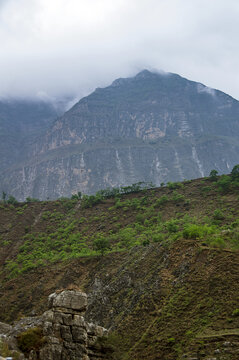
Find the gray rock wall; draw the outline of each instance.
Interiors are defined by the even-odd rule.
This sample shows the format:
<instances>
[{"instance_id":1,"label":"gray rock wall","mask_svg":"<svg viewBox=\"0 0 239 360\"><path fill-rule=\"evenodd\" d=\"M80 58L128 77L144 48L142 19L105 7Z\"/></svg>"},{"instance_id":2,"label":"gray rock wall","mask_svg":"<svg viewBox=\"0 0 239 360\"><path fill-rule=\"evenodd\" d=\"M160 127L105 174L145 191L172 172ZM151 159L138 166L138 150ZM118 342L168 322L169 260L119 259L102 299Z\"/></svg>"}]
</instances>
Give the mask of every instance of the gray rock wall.
<instances>
[{"instance_id":1,"label":"gray rock wall","mask_svg":"<svg viewBox=\"0 0 239 360\"><path fill-rule=\"evenodd\" d=\"M97 338L107 335L107 330L102 327L86 322L83 316L87 307L87 298L86 294L75 290L66 290L59 293L55 293L49 296L49 307L50 309L43 314L43 333L46 340L46 344L40 351L39 356L40 360L92 360L104 359L105 355L97 345ZM30 358L33 360L35 355L33 351Z\"/></svg>"}]
</instances>

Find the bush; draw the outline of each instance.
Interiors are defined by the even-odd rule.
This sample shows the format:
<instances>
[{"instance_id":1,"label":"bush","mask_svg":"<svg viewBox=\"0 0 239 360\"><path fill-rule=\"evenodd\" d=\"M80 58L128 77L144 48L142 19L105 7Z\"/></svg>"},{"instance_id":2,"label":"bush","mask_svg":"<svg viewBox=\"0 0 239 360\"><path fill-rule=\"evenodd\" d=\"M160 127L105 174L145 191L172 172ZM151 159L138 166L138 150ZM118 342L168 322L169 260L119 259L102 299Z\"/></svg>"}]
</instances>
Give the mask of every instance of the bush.
<instances>
[{"instance_id":1,"label":"bush","mask_svg":"<svg viewBox=\"0 0 239 360\"><path fill-rule=\"evenodd\" d=\"M225 217L220 209L216 209L214 212L213 217L215 220L223 220Z\"/></svg>"},{"instance_id":2,"label":"bush","mask_svg":"<svg viewBox=\"0 0 239 360\"><path fill-rule=\"evenodd\" d=\"M169 200L168 196L164 195L162 196L156 201L154 206L156 207L164 204L168 202Z\"/></svg>"},{"instance_id":3,"label":"bush","mask_svg":"<svg viewBox=\"0 0 239 360\"><path fill-rule=\"evenodd\" d=\"M36 198L27 197L26 200L27 203L34 202L39 202L40 200Z\"/></svg>"},{"instance_id":4,"label":"bush","mask_svg":"<svg viewBox=\"0 0 239 360\"><path fill-rule=\"evenodd\" d=\"M239 179L239 164L238 164L234 166L231 172L231 176L233 180Z\"/></svg>"},{"instance_id":5,"label":"bush","mask_svg":"<svg viewBox=\"0 0 239 360\"><path fill-rule=\"evenodd\" d=\"M211 170L210 174L209 175L209 179L212 181L217 181L218 173L218 171L216 170Z\"/></svg>"},{"instance_id":6,"label":"bush","mask_svg":"<svg viewBox=\"0 0 239 360\"><path fill-rule=\"evenodd\" d=\"M144 241L143 239L142 245L144 246L148 246L150 243L149 239L145 239Z\"/></svg>"},{"instance_id":7,"label":"bush","mask_svg":"<svg viewBox=\"0 0 239 360\"><path fill-rule=\"evenodd\" d=\"M88 208L93 206L102 202L103 198L103 197L100 193L96 193L96 195L83 195L82 200L82 208Z\"/></svg>"},{"instance_id":8,"label":"bush","mask_svg":"<svg viewBox=\"0 0 239 360\"><path fill-rule=\"evenodd\" d=\"M209 234L213 234L214 232L214 228L207 225L188 224L187 224L184 229L183 232L183 237L186 239L200 239L204 237Z\"/></svg>"},{"instance_id":9,"label":"bush","mask_svg":"<svg viewBox=\"0 0 239 360\"><path fill-rule=\"evenodd\" d=\"M235 316L239 316L239 309L238 308L234 310L232 314L232 316L237 317Z\"/></svg>"},{"instance_id":10,"label":"bush","mask_svg":"<svg viewBox=\"0 0 239 360\"><path fill-rule=\"evenodd\" d=\"M184 195L180 194L176 191L174 191L172 196L172 200L177 203L180 202L184 201Z\"/></svg>"},{"instance_id":11,"label":"bush","mask_svg":"<svg viewBox=\"0 0 239 360\"><path fill-rule=\"evenodd\" d=\"M36 328L31 328L25 331L17 336L17 340L19 349L25 354L29 354L31 350L39 350L42 345L43 345L44 341L42 330L41 328L35 327Z\"/></svg>"},{"instance_id":12,"label":"bush","mask_svg":"<svg viewBox=\"0 0 239 360\"><path fill-rule=\"evenodd\" d=\"M155 243L162 242L164 239L164 235L161 233L155 233L157 234L153 234L152 237L152 241Z\"/></svg>"},{"instance_id":13,"label":"bush","mask_svg":"<svg viewBox=\"0 0 239 360\"><path fill-rule=\"evenodd\" d=\"M142 224L143 224L145 220L145 216L144 215L139 213L140 214L137 214L135 219L137 223Z\"/></svg>"},{"instance_id":14,"label":"bush","mask_svg":"<svg viewBox=\"0 0 239 360\"><path fill-rule=\"evenodd\" d=\"M168 181L167 186L169 189L173 189L173 190L178 188L182 188L183 186L183 184L179 182L169 182Z\"/></svg>"},{"instance_id":15,"label":"bush","mask_svg":"<svg viewBox=\"0 0 239 360\"><path fill-rule=\"evenodd\" d=\"M93 245L94 250L95 250L101 253L102 257L104 255L106 251L110 248L109 239L104 237L105 236L101 235L99 237L94 240Z\"/></svg>"},{"instance_id":16,"label":"bush","mask_svg":"<svg viewBox=\"0 0 239 360\"><path fill-rule=\"evenodd\" d=\"M217 237L215 238L210 239L209 238L208 243L210 246L219 248L224 249L226 246L224 239L220 238L222 237Z\"/></svg>"},{"instance_id":17,"label":"bush","mask_svg":"<svg viewBox=\"0 0 239 360\"><path fill-rule=\"evenodd\" d=\"M8 198L7 202L8 204L12 204L13 205L18 204L18 202L14 196L10 195Z\"/></svg>"},{"instance_id":18,"label":"bush","mask_svg":"<svg viewBox=\"0 0 239 360\"><path fill-rule=\"evenodd\" d=\"M230 190L231 180L230 176L224 175L222 175L218 181L217 184L219 191L224 192L226 192Z\"/></svg>"},{"instance_id":19,"label":"bush","mask_svg":"<svg viewBox=\"0 0 239 360\"><path fill-rule=\"evenodd\" d=\"M166 223L166 227L169 232L172 233L176 233L178 231L178 227L176 221L172 219L173 220L171 220Z\"/></svg>"}]
</instances>

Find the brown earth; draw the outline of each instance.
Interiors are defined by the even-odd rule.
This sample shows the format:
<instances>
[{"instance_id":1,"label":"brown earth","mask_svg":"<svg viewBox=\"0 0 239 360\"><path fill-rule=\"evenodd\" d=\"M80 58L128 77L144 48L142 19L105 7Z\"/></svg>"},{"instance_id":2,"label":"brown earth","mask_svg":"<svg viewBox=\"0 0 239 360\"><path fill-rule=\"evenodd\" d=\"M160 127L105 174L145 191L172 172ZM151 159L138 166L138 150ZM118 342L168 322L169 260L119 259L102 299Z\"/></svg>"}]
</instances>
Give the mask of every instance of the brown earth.
<instances>
[{"instance_id":1,"label":"brown earth","mask_svg":"<svg viewBox=\"0 0 239 360\"><path fill-rule=\"evenodd\" d=\"M211 247L201 239L185 239L181 237L170 244L150 242L147 246L138 245L126 250L112 252L103 256L95 255L51 263L32 269L10 279L6 270L6 261L15 259L27 233L51 232L61 224L53 219L43 220L41 216L46 211L53 213L55 209L66 218L72 216L76 221L76 231L84 231L89 243L97 231L107 235L111 231L116 232L119 227L123 228L134 223L139 210L133 209L114 208L115 200L109 199L88 209L82 209L77 201L70 210L61 202L44 202L15 205L5 205L0 208L0 233L1 237L0 272L1 287L0 292L0 320L10 322L15 319L32 313L41 314L46 308L47 296L58 289L66 288L72 284L77 285L89 295L89 307L86 315L87 319L111 329L112 333L108 341L113 343L116 349L114 358L123 359L161 359L170 360L188 358L194 354L200 360L210 355L218 359L238 359L239 327L239 317L236 311L239 307L239 253L236 249ZM154 208L154 212L147 219L161 213L162 221L183 217L186 213L200 221L206 216L212 218L215 210L220 209L225 216L219 223L225 229L238 219L238 194L234 190L224 194L218 193L214 187L205 193L204 188L213 186L209 180L200 179L187 183L176 191L189 201L177 202L171 201ZM123 195L123 200L147 197L149 206L163 195L170 197L174 190L165 187L136 194ZM17 214L21 210L25 205L24 214ZM230 342L229 346L224 346L225 342ZM82 223L81 218L87 219ZM213 353L219 349L218 354Z\"/></svg>"}]
</instances>

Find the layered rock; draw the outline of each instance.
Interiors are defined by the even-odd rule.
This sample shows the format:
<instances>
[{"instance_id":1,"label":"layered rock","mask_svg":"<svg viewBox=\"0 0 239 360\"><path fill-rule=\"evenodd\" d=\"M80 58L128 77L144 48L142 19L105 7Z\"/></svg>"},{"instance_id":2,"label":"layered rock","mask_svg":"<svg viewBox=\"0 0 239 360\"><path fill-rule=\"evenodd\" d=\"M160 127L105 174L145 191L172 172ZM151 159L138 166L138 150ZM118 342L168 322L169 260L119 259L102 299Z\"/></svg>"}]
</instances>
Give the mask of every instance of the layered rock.
<instances>
[{"instance_id":1,"label":"layered rock","mask_svg":"<svg viewBox=\"0 0 239 360\"><path fill-rule=\"evenodd\" d=\"M85 360L96 359L104 359L105 357L97 343L98 338L108 334L105 328L86 322L83 316L87 308L87 296L86 294L76 290L66 290L58 293L54 293L49 296L49 307L50 309L43 314L43 333L45 336L46 344L40 351L39 356L40 360L69 360L80 359ZM34 353L32 353L31 358L34 359Z\"/></svg>"},{"instance_id":2,"label":"layered rock","mask_svg":"<svg viewBox=\"0 0 239 360\"><path fill-rule=\"evenodd\" d=\"M11 326L0 322L0 340L4 342L12 356L17 356L17 359L22 360L27 359L34 360L100 360L108 358L109 352L97 341L104 336L107 336L108 332L105 328L85 321L84 314L87 308L87 295L81 291L75 290L65 290L54 293L49 296L49 310L45 312L42 316L36 317L27 317L16 322ZM29 357L20 352L18 345L18 338L29 329L42 329L43 336L42 341L42 346L39 350L39 345L29 353Z\"/></svg>"},{"instance_id":3,"label":"layered rock","mask_svg":"<svg viewBox=\"0 0 239 360\"><path fill-rule=\"evenodd\" d=\"M32 143L23 162L17 162L8 172L0 174L0 189L12 194L20 200L24 200L28 196L44 199L48 198L52 199L78 192L93 193L100 189L122 185L128 185L141 181L151 181L157 186L162 182L173 181L207 176L213 168L222 173L229 173L233 166L239 162L239 102L223 92L211 89L199 83L187 80L175 74L154 73L144 70L134 77L115 81L112 85L102 89L97 89L90 95L80 100L77 104L51 125L45 133Z\"/></svg>"}]
</instances>

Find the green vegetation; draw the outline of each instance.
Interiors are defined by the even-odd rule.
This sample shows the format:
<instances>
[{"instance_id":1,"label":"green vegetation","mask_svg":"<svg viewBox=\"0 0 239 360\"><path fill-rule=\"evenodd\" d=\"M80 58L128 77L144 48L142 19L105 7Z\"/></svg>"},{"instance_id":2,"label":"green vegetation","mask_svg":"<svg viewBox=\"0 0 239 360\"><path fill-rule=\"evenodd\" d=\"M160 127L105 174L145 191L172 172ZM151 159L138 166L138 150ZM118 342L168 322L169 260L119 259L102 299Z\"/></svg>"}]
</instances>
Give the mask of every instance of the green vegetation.
<instances>
[{"instance_id":1,"label":"green vegetation","mask_svg":"<svg viewBox=\"0 0 239 360\"><path fill-rule=\"evenodd\" d=\"M31 311L32 297L38 307L39 294L46 293L70 283L75 283L86 291L90 290L95 278L100 280L102 293L109 301L106 305L101 304L106 323L114 316L114 321L119 327L106 342L114 353L114 359L122 359L122 355L137 359L147 358L149 348L157 354L158 358L180 359L186 348L190 347L198 336L214 326L215 330L238 327L238 317L237 288L233 285L238 277L237 270L239 252L239 234L238 179L229 175L217 176L215 180L208 178L183 182L183 186L176 184L153 189L133 187L133 192L127 188L123 190L106 190L90 196L74 195L69 199L63 198L55 201L19 203L15 205L1 202L0 211L1 230L0 245L3 253L0 276L3 287L3 303L10 301L12 305L10 311L2 312L2 317L13 320L19 312L17 303L20 299L22 308L26 305L26 312ZM26 339L26 351L31 348L31 341ZM112 303L112 314L107 306ZM10 300L5 293L13 295ZM32 283L36 279L33 291Z\"/></svg>"},{"instance_id":2,"label":"green vegetation","mask_svg":"<svg viewBox=\"0 0 239 360\"><path fill-rule=\"evenodd\" d=\"M30 328L17 336L17 341L19 349L26 355L28 355L32 349L37 351L42 345L44 341L43 332L42 334L42 329L41 329L37 327L33 328Z\"/></svg>"},{"instance_id":3,"label":"green vegetation","mask_svg":"<svg viewBox=\"0 0 239 360\"><path fill-rule=\"evenodd\" d=\"M177 239L182 239L198 241L205 246L236 251L239 247L239 239L238 235L239 225L237 217L238 212L228 214L230 209L224 206L226 199L221 200L221 196L226 196L231 193L237 193L237 176L223 175L219 177L212 171L209 178L210 186L206 186L207 191L199 192L207 195L203 203L200 197L198 205L194 205L194 197L188 198L193 182L175 183L168 183L167 187L157 189L151 189L152 184L141 183L126 187L102 190L94 195L84 195L80 193L73 195L71 199L63 198L55 202L44 202L45 210L40 213L38 220L38 227L24 226L20 239L18 251L13 258L8 258L5 263L5 270L8 277L15 277L37 267L81 257L95 256L99 253L103 255L114 252L126 252L136 246L144 246L155 243L160 243L165 247L170 247ZM28 198L28 203L16 207L11 203L5 203L2 210L12 211L13 218L17 216L25 218L28 204L38 204L41 208L41 203L34 199ZM1 242L2 246L9 247L12 241L7 232L2 238ZM217 191L226 195L221 195L211 203L207 201L207 197L212 193L216 195ZM204 190L207 179L198 187ZM104 206L104 212L100 209ZM100 205L99 209L96 205Z\"/></svg>"},{"instance_id":4,"label":"green vegetation","mask_svg":"<svg viewBox=\"0 0 239 360\"><path fill-rule=\"evenodd\" d=\"M218 173L218 171L216 170L211 170L209 177L210 180L213 181L217 181Z\"/></svg>"},{"instance_id":5,"label":"green vegetation","mask_svg":"<svg viewBox=\"0 0 239 360\"><path fill-rule=\"evenodd\" d=\"M109 239L105 238L104 235L100 235L100 233L97 238L94 240L93 245L94 249L99 252L100 252L102 256L105 254L105 253L110 247Z\"/></svg>"},{"instance_id":6,"label":"green vegetation","mask_svg":"<svg viewBox=\"0 0 239 360\"><path fill-rule=\"evenodd\" d=\"M86 208L91 207L102 202L103 202L104 199L113 198L118 198L123 195L132 193L136 193L141 192L145 190L153 188L155 186L151 183L143 182L139 182L128 186L116 188L110 188L103 190L98 191L95 195L83 195L82 198L82 202L81 204L82 208Z\"/></svg>"}]
</instances>

